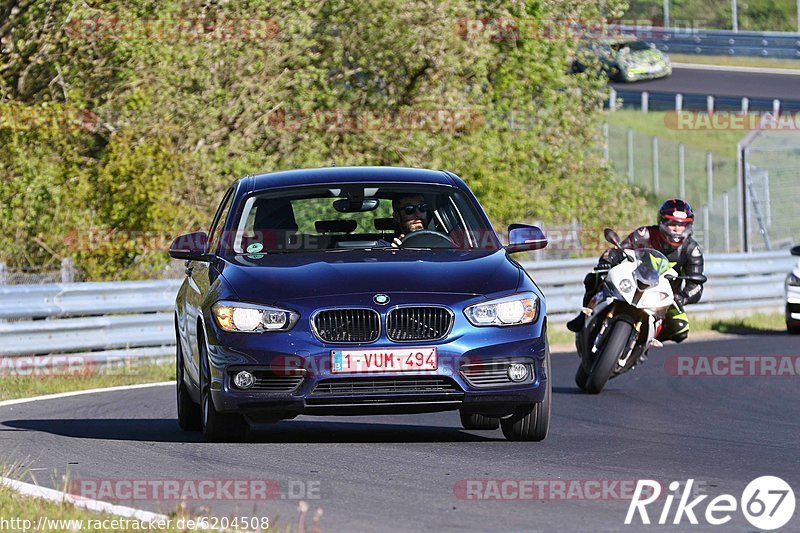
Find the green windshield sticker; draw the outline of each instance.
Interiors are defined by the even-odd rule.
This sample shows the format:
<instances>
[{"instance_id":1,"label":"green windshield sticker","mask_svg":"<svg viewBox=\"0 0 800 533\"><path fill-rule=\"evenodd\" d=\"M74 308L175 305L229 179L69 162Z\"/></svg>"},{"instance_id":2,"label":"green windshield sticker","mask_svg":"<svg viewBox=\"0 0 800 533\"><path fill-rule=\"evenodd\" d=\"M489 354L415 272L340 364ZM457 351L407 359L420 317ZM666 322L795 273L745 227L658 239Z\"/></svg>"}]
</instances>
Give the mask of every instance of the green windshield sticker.
<instances>
[{"instance_id":1,"label":"green windshield sticker","mask_svg":"<svg viewBox=\"0 0 800 533\"><path fill-rule=\"evenodd\" d=\"M649 254L651 265L652 263L653 268L657 271L659 275L664 274L670 267L669 262L664 258L658 256L654 254Z\"/></svg>"},{"instance_id":2,"label":"green windshield sticker","mask_svg":"<svg viewBox=\"0 0 800 533\"><path fill-rule=\"evenodd\" d=\"M263 249L263 245L260 243L252 243L247 247L246 251L249 253L255 253L259 252Z\"/></svg>"}]
</instances>

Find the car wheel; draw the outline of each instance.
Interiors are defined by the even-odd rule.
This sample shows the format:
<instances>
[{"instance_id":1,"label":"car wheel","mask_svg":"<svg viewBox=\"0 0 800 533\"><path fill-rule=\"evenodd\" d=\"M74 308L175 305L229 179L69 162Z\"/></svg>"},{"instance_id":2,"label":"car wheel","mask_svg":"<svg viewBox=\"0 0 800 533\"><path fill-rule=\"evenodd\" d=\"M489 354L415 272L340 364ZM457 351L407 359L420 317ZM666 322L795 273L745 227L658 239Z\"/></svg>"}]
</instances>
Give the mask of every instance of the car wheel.
<instances>
[{"instance_id":1,"label":"car wheel","mask_svg":"<svg viewBox=\"0 0 800 533\"><path fill-rule=\"evenodd\" d=\"M800 326L796 325L790 325L788 322L786 326L787 327L787 331L789 334L798 335L800 334Z\"/></svg>"},{"instance_id":2,"label":"car wheel","mask_svg":"<svg viewBox=\"0 0 800 533\"><path fill-rule=\"evenodd\" d=\"M586 386L583 390L591 394L597 394L601 392L610 378L623 351L626 347L632 331L633 327L630 323L623 321L617 321L612 325L612 329L591 370L586 381Z\"/></svg>"},{"instance_id":3,"label":"car wheel","mask_svg":"<svg viewBox=\"0 0 800 533\"><path fill-rule=\"evenodd\" d=\"M177 326L176 329L176 378L177 400L177 408L178 422L181 429L185 431L198 431L202 429L202 419L201 408L192 400L185 382L184 377L183 355L181 346L180 339L177 335Z\"/></svg>"},{"instance_id":4,"label":"car wheel","mask_svg":"<svg viewBox=\"0 0 800 533\"><path fill-rule=\"evenodd\" d=\"M199 343L200 347L201 377L201 393L202 429L207 442L237 442L243 439L248 428L247 423L239 413L222 413L216 410L210 390L210 372L207 351L204 341L200 338Z\"/></svg>"},{"instance_id":5,"label":"car wheel","mask_svg":"<svg viewBox=\"0 0 800 533\"><path fill-rule=\"evenodd\" d=\"M469 430L494 430L498 428L500 424L499 418L495 417L491 417L476 413L471 413L460 409L460 417L463 428Z\"/></svg>"},{"instance_id":6,"label":"car wheel","mask_svg":"<svg viewBox=\"0 0 800 533\"><path fill-rule=\"evenodd\" d=\"M500 420L502 431L507 440L514 441L541 441L545 439L548 433L551 413L552 381L549 346L546 346L544 366L546 373L544 401L535 404L518 406L512 415Z\"/></svg>"}]
</instances>

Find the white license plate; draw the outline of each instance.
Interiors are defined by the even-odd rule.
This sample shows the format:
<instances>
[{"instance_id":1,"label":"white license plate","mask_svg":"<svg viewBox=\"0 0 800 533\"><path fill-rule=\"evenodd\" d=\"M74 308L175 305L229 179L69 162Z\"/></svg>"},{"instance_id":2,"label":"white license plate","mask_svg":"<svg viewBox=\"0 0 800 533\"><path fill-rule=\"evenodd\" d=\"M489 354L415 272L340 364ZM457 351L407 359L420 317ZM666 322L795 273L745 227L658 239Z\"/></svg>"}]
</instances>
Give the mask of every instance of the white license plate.
<instances>
[{"instance_id":1,"label":"white license plate","mask_svg":"<svg viewBox=\"0 0 800 533\"><path fill-rule=\"evenodd\" d=\"M418 348L380 349L374 350L332 350L331 354L332 362L332 373L360 373L383 372L420 371L429 371L438 369L437 351L436 347Z\"/></svg>"}]
</instances>

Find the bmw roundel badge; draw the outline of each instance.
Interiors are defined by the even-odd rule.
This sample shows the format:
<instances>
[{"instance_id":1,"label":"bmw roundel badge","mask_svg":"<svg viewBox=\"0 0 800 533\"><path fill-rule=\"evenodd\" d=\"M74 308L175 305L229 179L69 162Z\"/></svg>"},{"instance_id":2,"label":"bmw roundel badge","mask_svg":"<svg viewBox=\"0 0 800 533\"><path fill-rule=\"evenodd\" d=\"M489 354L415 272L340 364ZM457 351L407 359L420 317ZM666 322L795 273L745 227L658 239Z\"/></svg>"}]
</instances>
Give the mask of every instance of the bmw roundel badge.
<instances>
[{"instance_id":1,"label":"bmw roundel badge","mask_svg":"<svg viewBox=\"0 0 800 533\"><path fill-rule=\"evenodd\" d=\"M373 299L376 304L383 305L387 304L390 300L388 296L384 294L376 294L373 298Z\"/></svg>"}]
</instances>

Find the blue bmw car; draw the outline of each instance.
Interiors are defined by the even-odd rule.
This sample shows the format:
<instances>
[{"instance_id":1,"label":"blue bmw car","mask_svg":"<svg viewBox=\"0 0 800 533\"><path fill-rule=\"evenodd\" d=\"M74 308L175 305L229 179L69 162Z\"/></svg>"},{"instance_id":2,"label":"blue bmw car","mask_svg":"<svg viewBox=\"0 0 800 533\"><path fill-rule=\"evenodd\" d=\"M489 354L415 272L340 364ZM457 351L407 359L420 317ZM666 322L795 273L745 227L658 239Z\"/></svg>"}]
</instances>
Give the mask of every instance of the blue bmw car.
<instances>
[{"instance_id":1,"label":"blue bmw car","mask_svg":"<svg viewBox=\"0 0 800 533\"><path fill-rule=\"evenodd\" d=\"M498 429L510 440L544 440L549 429L551 389L545 298L528 274L509 254L546 247L547 242L540 228L518 224L509 226L508 245L503 246L476 198L461 179L448 171L382 167L344 167L287 171L243 177L227 190L207 231L179 236L171 245L170 256L186 261L185 279L177 295L175 318L178 421L184 431L202 431L209 442L242 440L250 425L274 422L300 415L378 415L458 410L465 429Z\"/></svg>"}]
</instances>

